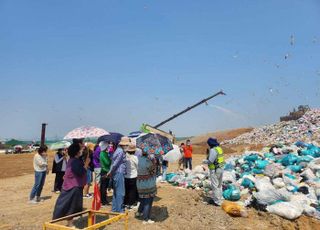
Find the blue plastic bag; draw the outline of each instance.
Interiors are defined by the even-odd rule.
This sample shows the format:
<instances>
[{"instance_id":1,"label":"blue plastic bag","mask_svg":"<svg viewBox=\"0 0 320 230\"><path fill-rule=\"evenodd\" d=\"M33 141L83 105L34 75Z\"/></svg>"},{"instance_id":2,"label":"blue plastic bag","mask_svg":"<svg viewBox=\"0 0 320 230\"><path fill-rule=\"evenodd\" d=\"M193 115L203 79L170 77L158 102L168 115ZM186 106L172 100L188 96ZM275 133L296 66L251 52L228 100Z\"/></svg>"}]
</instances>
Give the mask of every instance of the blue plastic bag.
<instances>
[{"instance_id":1,"label":"blue plastic bag","mask_svg":"<svg viewBox=\"0 0 320 230\"><path fill-rule=\"evenodd\" d=\"M301 141L298 141L294 144L298 147L306 147L309 146L305 143Z\"/></svg>"},{"instance_id":2,"label":"blue plastic bag","mask_svg":"<svg viewBox=\"0 0 320 230\"><path fill-rule=\"evenodd\" d=\"M259 169L255 168L251 171L255 174L263 174L264 170L263 169Z\"/></svg>"},{"instance_id":3,"label":"blue plastic bag","mask_svg":"<svg viewBox=\"0 0 320 230\"><path fill-rule=\"evenodd\" d=\"M283 157L281 161L282 165L285 166L294 165L297 161L299 157L295 155L291 154L287 154L287 156Z\"/></svg>"},{"instance_id":4,"label":"blue plastic bag","mask_svg":"<svg viewBox=\"0 0 320 230\"><path fill-rule=\"evenodd\" d=\"M295 173L301 172L302 168L302 166L298 165L293 165L289 166L290 170Z\"/></svg>"},{"instance_id":5,"label":"blue plastic bag","mask_svg":"<svg viewBox=\"0 0 320 230\"><path fill-rule=\"evenodd\" d=\"M264 157L267 159L273 159L274 158L274 154L272 153L264 153Z\"/></svg>"},{"instance_id":6,"label":"blue plastic bag","mask_svg":"<svg viewBox=\"0 0 320 230\"><path fill-rule=\"evenodd\" d=\"M312 156L304 155L306 156L302 156L298 158L297 163L298 164L302 162L307 162L307 163L313 160L315 158L310 157Z\"/></svg>"},{"instance_id":7,"label":"blue plastic bag","mask_svg":"<svg viewBox=\"0 0 320 230\"><path fill-rule=\"evenodd\" d=\"M312 145L310 145L309 147L308 145L308 150L311 156L316 157L314 158L320 157L320 148L316 146Z\"/></svg>"},{"instance_id":8,"label":"blue plastic bag","mask_svg":"<svg viewBox=\"0 0 320 230\"><path fill-rule=\"evenodd\" d=\"M296 186L290 186L292 187L288 188L288 191L294 193L298 192L299 188Z\"/></svg>"},{"instance_id":9,"label":"blue plastic bag","mask_svg":"<svg viewBox=\"0 0 320 230\"><path fill-rule=\"evenodd\" d=\"M320 157L320 148L316 146L312 145L308 145L307 149L301 151L301 155L308 156L308 155L313 157L315 158Z\"/></svg>"},{"instance_id":10,"label":"blue plastic bag","mask_svg":"<svg viewBox=\"0 0 320 230\"><path fill-rule=\"evenodd\" d=\"M256 166L255 168L260 169L265 169L265 167L270 163L268 161L264 160L258 160L255 162Z\"/></svg>"},{"instance_id":11,"label":"blue plastic bag","mask_svg":"<svg viewBox=\"0 0 320 230\"><path fill-rule=\"evenodd\" d=\"M241 186L245 187L246 188L250 188L251 189L255 187L254 182L253 182L249 179L248 178L244 178L241 184Z\"/></svg>"},{"instance_id":12,"label":"blue plastic bag","mask_svg":"<svg viewBox=\"0 0 320 230\"><path fill-rule=\"evenodd\" d=\"M165 179L168 181L169 181L175 176L177 175L174 173L169 173L167 174Z\"/></svg>"},{"instance_id":13,"label":"blue plastic bag","mask_svg":"<svg viewBox=\"0 0 320 230\"><path fill-rule=\"evenodd\" d=\"M231 201L236 201L240 200L241 197L240 192L240 191L236 186L232 185L228 185L227 189L223 191L223 195L224 199Z\"/></svg>"},{"instance_id":14,"label":"blue plastic bag","mask_svg":"<svg viewBox=\"0 0 320 230\"><path fill-rule=\"evenodd\" d=\"M229 171L230 171L234 170L234 166L232 164L228 163L229 164L225 164L224 169L224 170Z\"/></svg>"},{"instance_id":15,"label":"blue plastic bag","mask_svg":"<svg viewBox=\"0 0 320 230\"><path fill-rule=\"evenodd\" d=\"M246 172L250 171L251 169L249 165L248 164L245 164L241 165L242 170Z\"/></svg>"},{"instance_id":16,"label":"blue plastic bag","mask_svg":"<svg viewBox=\"0 0 320 230\"><path fill-rule=\"evenodd\" d=\"M245 157L244 159L245 161L254 162L259 159L258 155L256 154L252 154L250 155Z\"/></svg>"},{"instance_id":17,"label":"blue plastic bag","mask_svg":"<svg viewBox=\"0 0 320 230\"><path fill-rule=\"evenodd\" d=\"M286 173L284 175L289 178L294 180L295 179L297 178L293 175Z\"/></svg>"}]
</instances>

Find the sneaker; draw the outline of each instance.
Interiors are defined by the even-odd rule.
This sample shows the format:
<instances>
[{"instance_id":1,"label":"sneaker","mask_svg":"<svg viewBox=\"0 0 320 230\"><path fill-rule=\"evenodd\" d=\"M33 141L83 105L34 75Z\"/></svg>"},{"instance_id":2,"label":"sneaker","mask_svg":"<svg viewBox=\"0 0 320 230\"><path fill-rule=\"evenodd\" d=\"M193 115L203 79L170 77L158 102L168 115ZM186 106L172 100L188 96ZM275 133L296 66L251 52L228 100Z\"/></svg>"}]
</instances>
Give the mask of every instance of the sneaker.
<instances>
[{"instance_id":1,"label":"sneaker","mask_svg":"<svg viewBox=\"0 0 320 230\"><path fill-rule=\"evenodd\" d=\"M136 210L138 209L139 205L135 205L131 206L131 209Z\"/></svg>"},{"instance_id":2,"label":"sneaker","mask_svg":"<svg viewBox=\"0 0 320 230\"><path fill-rule=\"evenodd\" d=\"M83 196L84 198L91 199L93 196L91 194L87 194Z\"/></svg>"},{"instance_id":3,"label":"sneaker","mask_svg":"<svg viewBox=\"0 0 320 230\"><path fill-rule=\"evenodd\" d=\"M154 224L156 222L150 219L146 221L143 221L143 224Z\"/></svg>"},{"instance_id":4,"label":"sneaker","mask_svg":"<svg viewBox=\"0 0 320 230\"><path fill-rule=\"evenodd\" d=\"M128 206L127 209L129 212L136 210L135 206Z\"/></svg>"},{"instance_id":5,"label":"sneaker","mask_svg":"<svg viewBox=\"0 0 320 230\"><path fill-rule=\"evenodd\" d=\"M135 213L135 217L137 217L138 218L143 216L143 213L137 212Z\"/></svg>"},{"instance_id":6,"label":"sneaker","mask_svg":"<svg viewBox=\"0 0 320 230\"><path fill-rule=\"evenodd\" d=\"M110 204L108 201L107 203L101 204L101 207L105 207L106 209L106 207L111 205Z\"/></svg>"},{"instance_id":7,"label":"sneaker","mask_svg":"<svg viewBox=\"0 0 320 230\"><path fill-rule=\"evenodd\" d=\"M40 202L38 202L34 199L30 200L27 202L30 204L38 204Z\"/></svg>"}]
</instances>

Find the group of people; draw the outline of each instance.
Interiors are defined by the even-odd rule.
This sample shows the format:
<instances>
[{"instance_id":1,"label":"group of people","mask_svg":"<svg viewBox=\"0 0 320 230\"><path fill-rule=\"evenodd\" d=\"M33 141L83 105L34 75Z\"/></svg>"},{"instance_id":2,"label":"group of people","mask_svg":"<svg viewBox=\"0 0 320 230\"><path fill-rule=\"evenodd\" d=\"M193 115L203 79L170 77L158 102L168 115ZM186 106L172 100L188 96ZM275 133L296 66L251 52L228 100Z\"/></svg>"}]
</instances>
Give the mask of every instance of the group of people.
<instances>
[{"instance_id":1,"label":"group of people","mask_svg":"<svg viewBox=\"0 0 320 230\"><path fill-rule=\"evenodd\" d=\"M182 167L182 169L188 169L192 170L192 159L193 149L191 143L192 142L188 139L186 142L186 144L182 143L180 145L181 159L179 160L178 169L179 170L181 170L181 165Z\"/></svg>"},{"instance_id":2,"label":"group of people","mask_svg":"<svg viewBox=\"0 0 320 230\"><path fill-rule=\"evenodd\" d=\"M130 209L138 206L138 210L136 214L137 217L142 217L144 221L143 223L154 223L150 218L152 204L157 191L156 182L156 158L153 156L136 148L135 144L127 137L122 137L120 143L115 147L115 143L102 141L95 150L94 157L96 163L95 168L95 174L96 180L100 182L100 189L102 205L107 205L107 188L113 188L112 207L112 212L124 212L125 208Z\"/></svg>"},{"instance_id":3,"label":"group of people","mask_svg":"<svg viewBox=\"0 0 320 230\"><path fill-rule=\"evenodd\" d=\"M128 209L138 208L136 215L137 218L142 218L144 224L149 224L154 223L150 217L152 204L157 192L156 181L156 174L157 162L155 157L136 148L135 144L127 137L122 137L119 143L108 142L102 141L92 149L85 145L82 140L75 139L68 149L61 149L56 153L52 172L56 174L53 192L59 193L53 213L53 219L63 217L83 210L83 198L87 197L92 178L92 171L94 174L94 181L98 184L100 191L102 208L108 204L107 193L109 189L113 189L112 206L112 212L124 212L126 207ZM34 157L35 181L30 197L30 202L35 203L40 202L40 195L48 172L47 147L45 146L40 148L38 152ZM72 226L72 218L67 225Z\"/></svg>"},{"instance_id":4,"label":"group of people","mask_svg":"<svg viewBox=\"0 0 320 230\"><path fill-rule=\"evenodd\" d=\"M93 148L85 145L82 139L74 139L68 149L60 149L56 154L54 159L52 172L56 174L53 192L60 193L56 202L53 214L53 219L63 217L83 210L83 197L87 197L89 193L89 187L92 181L92 175L94 172L94 181L99 185L102 207L108 205L107 193L109 189L113 189L112 206L112 211L121 213L125 211L125 208L130 209L137 207L136 218L142 218L144 224L150 224L155 222L150 219L152 204L157 192L156 180L157 176L157 168L159 167L158 158L139 149L134 144L129 137L122 137L120 143L102 141ZM210 137L207 142L209 146L209 151L208 156L204 163L208 164L213 192L213 203L220 206L222 202L222 180L224 160L223 152L216 139ZM30 203L37 203L41 201L40 196L48 170L47 146L41 146L34 157L35 183L30 194ZM182 163L185 168L192 170L192 146L190 140L187 140L186 145L180 144L180 150L183 157L179 164ZM163 180L165 180L168 162L162 160ZM70 219L67 225L72 226L72 219Z\"/></svg>"}]
</instances>

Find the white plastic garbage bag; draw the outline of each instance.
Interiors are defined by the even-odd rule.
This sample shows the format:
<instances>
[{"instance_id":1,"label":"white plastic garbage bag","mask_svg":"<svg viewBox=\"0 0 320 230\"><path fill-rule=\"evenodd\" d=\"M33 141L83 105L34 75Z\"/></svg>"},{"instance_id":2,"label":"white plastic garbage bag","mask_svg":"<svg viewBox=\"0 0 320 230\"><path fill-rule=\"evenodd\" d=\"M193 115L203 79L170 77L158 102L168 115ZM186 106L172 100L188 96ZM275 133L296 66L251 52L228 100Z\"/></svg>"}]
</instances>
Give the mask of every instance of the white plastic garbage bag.
<instances>
[{"instance_id":1,"label":"white plastic garbage bag","mask_svg":"<svg viewBox=\"0 0 320 230\"><path fill-rule=\"evenodd\" d=\"M310 202L315 203L319 202L317 200L316 189L312 187L309 187L308 190L309 190L309 194L306 196L312 201Z\"/></svg>"},{"instance_id":2,"label":"white plastic garbage bag","mask_svg":"<svg viewBox=\"0 0 320 230\"><path fill-rule=\"evenodd\" d=\"M254 197L256 198L258 203L262 205L269 205L273 204L278 201L289 201L291 196L290 193L285 190L267 189L265 189L253 194Z\"/></svg>"},{"instance_id":3,"label":"white plastic garbage bag","mask_svg":"<svg viewBox=\"0 0 320 230\"><path fill-rule=\"evenodd\" d=\"M298 194L296 195L292 195L290 199L290 201L302 206L307 205L309 206L311 203L310 199L306 196L302 194Z\"/></svg>"},{"instance_id":4,"label":"white plastic garbage bag","mask_svg":"<svg viewBox=\"0 0 320 230\"><path fill-rule=\"evenodd\" d=\"M282 188L286 186L286 185L283 180L282 178L276 178L272 180L273 184L275 187L276 188Z\"/></svg>"},{"instance_id":5,"label":"white plastic garbage bag","mask_svg":"<svg viewBox=\"0 0 320 230\"><path fill-rule=\"evenodd\" d=\"M201 180L204 180L206 176L204 174L199 173L195 175L195 176Z\"/></svg>"},{"instance_id":6,"label":"white plastic garbage bag","mask_svg":"<svg viewBox=\"0 0 320 230\"><path fill-rule=\"evenodd\" d=\"M282 178L284 183L289 186L294 186L298 187L299 181L300 183L301 178L293 179L290 178L284 174Z\"/></svg>"},{"instance_id":7,"label":"white plastic garbage bag","mask_svg":"<svg viewBox=\"0 0 320 230\"><path fill-rule=\"evenodd\" d=\"M272 163L272 164L267 165L264 171L264 175L269 176L267 177L273 178L279 176L281 173L282 167L281 165L276 163Z\"/></svg>"},{"instance_id":8,"label":"white plastic garbage bag","mask_svg":"<svg viewBox=\"0 0 320 230\"><path fill-rule=\"evenodd\" d=\"M315 174L313 172L310 168L307 168L304 172L300 174L300 175L304 177L308 180L312 180L316 178Z\"/></svg>"},{"instance_id":9,"label":"white plastic garbage bag","mask_svg":"<svg viewBox=\"0 0 320 230\"><path fill-rule=\"evenodd\" d=\"M308 216L313 217L315 217L317 215L317 211L314 207L308 206L306 206L308 205L304 206L304 210L303 213Z\"/></svg>"},{"instance_id":10,"label":"white plastic garbage bag","mask_svg":"<svg viewBox=\"0 0 320 230\"><path fill-rule=\"evenodd\" d=\"M271 184L270 179L269 177L260 177L262 178L257 178L255 183L255 187L256 187L258 191L269 190L273 190L275 189L273 185Z\"/></svg>"},{"instance_id":11,"label":"white plastic garbage bag","mask_svg":"<svg viewBox=\"0 0 320 230\"><path fill-rule=\"evenodd\" d=\"M196 174L200 173L204 173L205 171L205 167L204 169L203 165L198 165L191 171L194 171L192 172Z\"/></svg>"},{"instance_id":12,"label":"white plastic garbage bag","mask_svg":"<svg viewBox=\"0 0 320 230\"><path fill-rule=\"evenodd\" d=\"M180 160L182 156L180 150L179 146L175 145L173 145L173 149L163 156L163 159L171 163L179 161L179 158Z\"/></svg>"},{"instance_id":13,"label":"white plastic garbage bag","mask_svg":"<svg viewBox=\"0 0 320 230\"><path fill-rule=\"evenodd\" d=\"M308 168L309 168L313 170L314 171L320 170L320 158L318 158L313 160L309 163Z\"/></svg>"},{"instance_id":14,"label":"white plastic garbage bag","mask_svg":"<svg viewBox=\"0 0 320 230\"><path fill-rule=\"evenodd\" d=\"M295 203L291 202L280 202L269 206L267 206L266 210L271 213L275 214L287 219L292 220L293 220L301 216L304 210L303 207L300 206Z\"/></svg>"},{"instance_id":15,"label":"white plastic garbage bag","mask_svg":"<svg viewBox=\"0 0 320 230\"><path fill-rule=\"evenodd\" d=\"M250 189L246 188L244 189L240 192L240 194L241 196L249 194L249 190Z\"/></svg>"},{"instance_id":16,"label":"white plastic garbage bag","mask_svg":"<svg viewBox=\"0 0 320 230\"><path fill-rule=\"evenodd\" d=\"M212 187L210 180L204 180L203 182L203 186L204 188L208 188L211 189Z\"/></svg>"},{"instance_id":17,"label":"white plastic garbage bag","mask_svg":"<svg viewBox=\"0 0 320 230\"><path fill-rule=\"evenodd\" d=\"M235 182L236 184L236 176L234 171L224 171L223 174L223 182L230 182L234 184Z\"/></svg>"}]
</instances>

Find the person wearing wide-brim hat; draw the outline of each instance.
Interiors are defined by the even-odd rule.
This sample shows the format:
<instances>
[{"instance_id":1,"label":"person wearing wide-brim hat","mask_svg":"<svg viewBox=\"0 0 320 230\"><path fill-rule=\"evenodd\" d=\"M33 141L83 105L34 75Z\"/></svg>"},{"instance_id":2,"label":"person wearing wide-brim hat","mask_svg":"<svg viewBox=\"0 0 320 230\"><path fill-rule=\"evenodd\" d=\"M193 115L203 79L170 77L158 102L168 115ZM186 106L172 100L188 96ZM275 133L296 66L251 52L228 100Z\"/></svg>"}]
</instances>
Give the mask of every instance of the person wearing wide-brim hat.
<instances>
[{"instance_id":1,"label":"person wearing wide-brim hat","mask_svg":"<svg viewBox=\"0 0 320 230\"><path fill-rule=\"evenodd\" d=\"M112 212L120 212L120 213L124 212L124 203L125 189L124 176L126 172L126 151L131 142L130 138L125 136L123 137L122 137L120 142L116 150L112 155L112 163L109 172L106 176L112 178L113 195L112 206Z\"/></svg>"},{"instance_id":2,"label":"person wearing wide-brim hat","mask_svg":"<svg viewBox=\"0 0 320 230\"><path fill-rule=\"evenodd\" d=\"M138 198L137 187L136 182L137 184L137 178L138 158L135 154L137 149L135 144L131 143L128 147L126 157L127 158L126 163L125 185L125 195L124 204L129 208L127 209L132 209L134 205L136 205Z\"/></svg>"}]
</instances>

